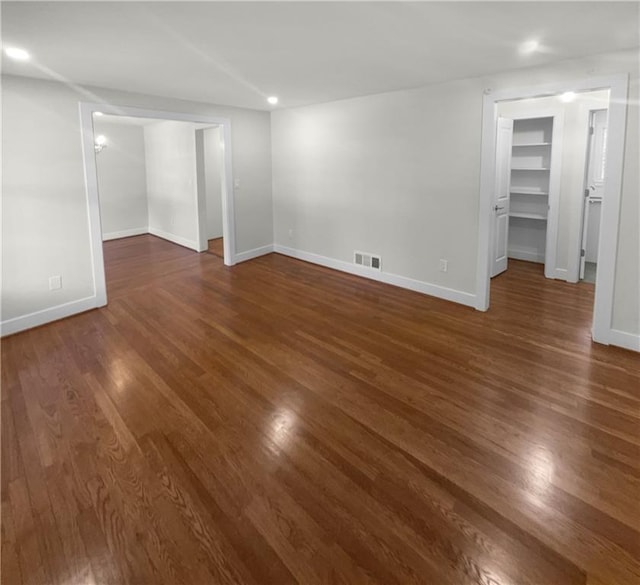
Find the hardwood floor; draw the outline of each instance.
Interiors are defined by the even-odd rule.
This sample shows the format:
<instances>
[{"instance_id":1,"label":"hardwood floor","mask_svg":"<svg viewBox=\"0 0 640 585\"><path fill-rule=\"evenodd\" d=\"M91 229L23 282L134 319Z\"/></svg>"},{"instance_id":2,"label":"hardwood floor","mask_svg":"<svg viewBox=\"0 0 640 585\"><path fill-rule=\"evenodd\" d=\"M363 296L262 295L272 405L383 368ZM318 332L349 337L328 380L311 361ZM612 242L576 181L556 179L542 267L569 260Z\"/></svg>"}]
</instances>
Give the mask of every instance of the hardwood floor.
<instances>
[{"instance_id":1,"label":"hardwood floor","mask_svg":"<svg viewBox=\"0 0 640 585\"><path fill-rule=\"evenodd\" d=\"M223 238L217 238L208 241L208 252L217 256L224 259Z\"/></svg>"},{"instance_id":2,"label":"hardwood floor","mask_svg":"<svg viewBox=\"0 0 640 585\"><path fill-rule=\"evenodd\" d=\"M492 309L486 313L273 254L228 269L214 254L197 254L149 235L105 243L109 306L7 338L2 344L2 584L120 584L328 583L549 585L640 584L640 425L640 358L631 352L592 344L588 338L593 286L544 280L539 266L517 261L492 284Z\"/></svg>"}]
</instances>

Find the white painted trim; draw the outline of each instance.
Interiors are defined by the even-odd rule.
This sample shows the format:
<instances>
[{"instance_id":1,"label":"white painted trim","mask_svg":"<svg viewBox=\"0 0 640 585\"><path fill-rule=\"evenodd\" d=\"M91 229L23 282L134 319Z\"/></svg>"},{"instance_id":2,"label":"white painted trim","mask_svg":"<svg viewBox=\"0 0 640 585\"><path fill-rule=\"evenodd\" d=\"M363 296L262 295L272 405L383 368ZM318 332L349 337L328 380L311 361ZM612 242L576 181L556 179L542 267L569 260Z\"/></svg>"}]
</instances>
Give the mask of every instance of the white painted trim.
<instances>
[{"instance_id":1,"label":"white painted trim","mask_svg":"<svg viewBox=\"0 0 640 585\"><path fill-rule=\"evenodd\" d=\"M113 232L103 233L102 237L103 241L107 241L117 239L141 235L149 233L148 225L136 228L132 228Z\"/></svg>"},{"instance_id":2,"label":"white painted trim","mask_svg":"<svg viewBox=\"0 0 640 585\"><path fill-rule=\"evenodd\" d=\"M595 295L593 329L593 341L608 344L619 338L612 330L611 325L620 210L622 175L628 94L628 74L616 76L557 82L540 86L532 86L524 88L510 88L492 93L488 89L483 102L479 219L476 285L476 309L485 311L490 307L490 254L492 205L494 185L496 129L496 104L501 101L556 95L568 91L587 91L603 89L610 89L607 158L607 179L603 200Z\"/></svg>"},{"instance_id":3,"label":"white painted trim","mask_svg":"<svg viewBox=\"0 0 640 585\"><path fill-rule=\"evenodd\" d=\"M230 266L234 264L236 240L233 187L231 131L230 119L196 114L191 114L101 103L80 102L79 106L81 137L84 167L92 265L95 295L98 301L98 306L104 306L107 302L106 286L102 245L103 240L100 218L100 211L94 143L93 122L92 115L96 110L106 114L189 122L223 127L224 184L222 200L224 251L224 263ZM177 243L198 250L198 244L181 242L171 239Z\"/></svg>"},{"instance_id":4,"label":"white painted trim","mask_svg":"<svg viewBox=\"0 0 640 585\"><path fill-rule=\"evenodd\" d=\"M601 217L595 289L594 316L592 333L594 341L602 343L616 343L617 338L612 329L613 304L619 228L623 167L625 148L626 123L628 96L628 75L615 77L609 84L610 91L607 139L607 174L601 207Z\"/></svg>"},{"instance_id":5,"label":"white painted trim","mask_svg":"<svg viewBox=\"0 0 640 585\"><path fill-rule=\"evenodd\" d=\"M553 278L559 280L568 281L569 277L568 275L569 273L567 269L557 268L556 268L554 272Z\"/></svg>"},{"instance_id":6,"label":"white painted trim","mask_svg":"<svg viewBox=\"0 0 640 585\"><path fill-rule=\"evenodd\" d=\"M630 333L615 329L611 329L609 333L609 344L617 346L633 351L640 352L640 335Z\"/></svg>"},{"instance_id":7,"label":"white painted trim","mask_svg":"<svg viewBox=\"0 0 640 585\"><path fill-rule=\"evenodd\" d=\"M232 145L231 126L229 121L225 119L225 123L221 125L223 137L222 145L224 160L223 179L222 194L223 242L223 252L225 265L231 266L235 263L236 251L235 216L234 189L234 183L232 163Z\"/></svg>"},{"instance_id":8,"label":"white painted trim","mask_svg":"<svg viewBox=\"0 0 640 585\"><path fill-rule=\"evenodd\" d=\"M104 267L102 232L100 213L100 207L98 193L97 168L95 154L92 113L95 109L91 108L88 112L83 112L83 104L80 103L80 120L83 161L87 198L86 198L90 240L89 242L93 276L94 293L97 299L98 306L103 306L107 304L106 281Z\"/></svg>"},{"instance_id":9,"label":"white painted trim","mask_svg":"<svg viewBox=\"0 0 640 585\"><path fill-rule=\"evenodd\" d=\"M272 253L274 250L274 244L270 244L260 247L256 248L243 252L237 253L235 257L235 262L238 263L246 261L265 255ZM224 246L224 240L223 243Z\"/></svg>"},{"instance_id":10,"label":"white painted trim","mask_svg":"<svg viewBox=\"0 0 640 585\"><path fill-rule=\"evenodd\" d=\"M552 142L551 149L549 186L547 228L545 246L545 277L552 278L557 267L557 246L559 226L561 181L562 175L562 162L564 127L564 111L558 108L553 115Z\"/></svg>"},{"instance_id":11,"label":"white painted trim","mask_svg":"<svg viewBox=\"0 0 640 585\"><path fill-rule=\"evenodd\" d=\"M92 296L81 299L72 301L28 314L3 321L0 324L0 334L2 337L46 324L50 322L54 321L96 308L100 305L96 296Z\"/></svg>"},{"instance_id":12,"label":"white painted trim","mask_svg":"<svg viewBox=\"0 0 640 585\"><path fill-rule=\"evenodd\" d=\"M507 256L511 259L521 260L530 262L534 262L542 264L546 263L545 262L545 255L540 254L526 250L512 249L508 249Z\"/></svg>"},{"instance_id":13,"label":"white painted trim","mask_svg":"<svg viewBox=\"0 0 640 585\"><path fill-rule=\"evenodd\" d=\"M187 239L153 227L148 227L148 233L171 242L198 252L200 251L199 246L199 242Z\"/></svg>"},{"instance_id":14,"label":"white painted trim","mask_svg":"<svg viewBox=\"0 0 640 585\"><path fill-rule=\"evenodd\" d=\"M606 109L600 106L596 107L593 103L588 104L580 104L578 108L578 114L579 118L583 118L586 122L583 127L583 136L586 144L585 155L581 166L582 174L582 178L579 195L575 196L575 203L572 205L573 211L580 219L577 229L577 233L569 239L568 260L569 282L578 282L580 278L581 253L585 213L585 202L584 191L587 187L587 173L589 166L588 156L590 156L591 140L589 128L591 124L591 111L599 109Z\"/></svg>"},{"instance_id":15,"label":"white painted trim","mask_svg":"<svg viewBox=\"0 0 640 585\"><path fill-rule=\"evenodd\" d=\"M476 298L473 294L429 283L390 273L379 271L375 269L360 266L347 262L275 244L274 252L351 274L418 292L435 297L472 307L476 307Z\"/></svg>"}]
</instances>

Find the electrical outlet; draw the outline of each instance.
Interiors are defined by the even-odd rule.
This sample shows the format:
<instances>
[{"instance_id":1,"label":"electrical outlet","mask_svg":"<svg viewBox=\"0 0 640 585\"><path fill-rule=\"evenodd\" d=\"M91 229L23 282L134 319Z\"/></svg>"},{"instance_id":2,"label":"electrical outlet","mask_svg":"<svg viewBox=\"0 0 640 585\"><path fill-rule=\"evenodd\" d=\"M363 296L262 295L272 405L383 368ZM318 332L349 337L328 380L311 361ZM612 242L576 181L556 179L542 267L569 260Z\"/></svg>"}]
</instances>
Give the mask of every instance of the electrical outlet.
<instances>
[{"instance_id":1,"label":"electrical outlet","mask_svg":"<svg viewBox=\"0 0 640 585\"><path fill-rule=\"evenodd\" d=\"M439 270L446 273L448 270L448 260L444 259L440 259L439 264Z\"/></svg>"},{"instance_id":2,"label":"electrical outlet","mask_svg":"<svg viewBox=\"0 0 640 585\"><path fill-rule=\"evenodd\" d=\"M289 229L288 234L289 239L292 239L294 235L294 231L293 229Z\"/></svg>"},{"instance_id":3,"label":"electrical outlet","mask_svg":"<svg viewBox=\"0 0 640 585\"><path fill-rule=\"evenodd\" d=\"M49 276L49 290L51 291L58 290L62 288L62 283L61 276L59 275Z\"/></svg>"}]
</instances>

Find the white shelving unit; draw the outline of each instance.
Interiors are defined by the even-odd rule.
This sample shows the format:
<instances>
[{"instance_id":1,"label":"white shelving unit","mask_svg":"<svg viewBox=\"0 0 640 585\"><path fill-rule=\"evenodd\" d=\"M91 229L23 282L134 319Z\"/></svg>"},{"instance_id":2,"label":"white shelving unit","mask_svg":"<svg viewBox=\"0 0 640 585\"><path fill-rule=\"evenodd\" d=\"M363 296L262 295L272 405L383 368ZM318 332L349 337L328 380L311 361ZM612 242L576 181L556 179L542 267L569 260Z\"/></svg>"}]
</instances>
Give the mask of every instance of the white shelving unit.
<instances>
[{"instance_id":1,"label":"white shelving unit","mask_svg":"<svg viewBox=\"0 0 640 585\"><path fill-rule=\"evenodd\" d=\"M554 118L550 117L519 119L514 120L511 173L508 251L508 256L512 258L544 263L548 219L553 127Z\"/></svg>"},{"instance_id":2,"label":"white shelving unit","mask_svg":"<svg viewBox=\"0 0 640 585\"><path fill-rule=\"evenodd\" d=\"M508 217L526 219L541 220L546 221L548 216L541 214L521 212L510 212Z\"/></svg>"}]
</instances>

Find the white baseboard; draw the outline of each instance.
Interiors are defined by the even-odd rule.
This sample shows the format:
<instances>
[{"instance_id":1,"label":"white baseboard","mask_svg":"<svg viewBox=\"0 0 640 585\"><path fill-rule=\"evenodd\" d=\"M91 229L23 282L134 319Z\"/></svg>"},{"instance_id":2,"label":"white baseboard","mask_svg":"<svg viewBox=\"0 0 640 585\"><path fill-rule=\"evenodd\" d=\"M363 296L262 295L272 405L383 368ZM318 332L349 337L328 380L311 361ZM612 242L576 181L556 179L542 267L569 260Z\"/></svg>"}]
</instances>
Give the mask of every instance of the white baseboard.
<instances>
[{"instance_id":1,"label":"white baseboard","mask_svg":"<svg viewBox=\"0 0 640 585\"><path fill-rule=\"evenodd\" d=\"M362 277L382 282L428 295L447 300L475 308L476 298L474 294L464 292L397 275L359 266L343 261L275 244L273 248L275 252L298 259Z\"/></svg>"},{"instance_id":2,"label":"white baseboard","mask_svg":"<svg viewBox=\"0 0 640 585\"><path fill-rule=\"evenodd\" d=\"M96 296L92 296L52 307L21 316L6 320L0 323L0 334L2 337L36 327L98 307L98 300Z\"/></svg>"},{"instance_id":3,"label":"white baseboard","mask_svg":"<svg viewBox=\"0 0 640 585\"><path fill-rule=\"evenodd\" d=\"M186 239L181 237L150 226L148 229L148 233L161 238L190 249L198 252L200 251L200 247L198 242Z\"/></svg>"},{"instance_id":4,"label":"white baseboard","mask_svg":"<svg viewBox=\"0 0 640 585\"><path fill-rule=\"evenodd\" d=\"M264 246L252 249L244 252L238 253L235 256L235 263L243 262L261 256L274 252L274 244L270 244Z\"/></svg>"},{"instance_id":5,"label":"white baseboard","mask_svg":"<svg viewBox=\"0 0 640 585\"><path fill-rule=\"evenodd\" d=\"M609 330L609 344L638 352L640 352L640 335L630 333L614 329Z\"/></svg>"},{"instance_id":6,"label":"white baseboard","mask_svg":"<svg viewBox=\"0 0 640 585\"><path fill-rule=\"evenodd\" d=\"M545 264L545 256L537 253L526 250L510 249L507 251L508 258L527 261L541 263Z\"/></svg>"},{"instance_id":7,"label":"white baseboard","mask_svg":"<svg viewBox=\"0 0 640 585\"><path fill-rule=\"evenodd\" d=\"M554 272L554 279L568 281L568 270L566 269L556 268Z\"/></svg>"},{"instance_id":8,"label":"white baseboard","mask_svg":"<svg viewBox=\"0 0 640 585\"><path fill-rule=\"evenodd\" d=\"M149 233L149 229L147 225L142 227L134 228L119 231L104 233L102 237L103 241L108 241L110 240L141 235Z\"/></svg>"}]
</instances>

